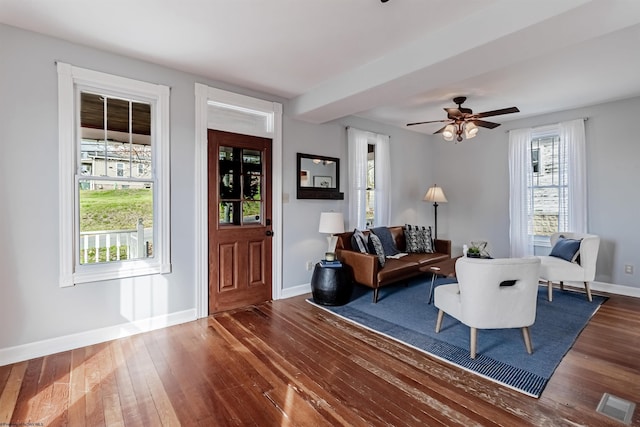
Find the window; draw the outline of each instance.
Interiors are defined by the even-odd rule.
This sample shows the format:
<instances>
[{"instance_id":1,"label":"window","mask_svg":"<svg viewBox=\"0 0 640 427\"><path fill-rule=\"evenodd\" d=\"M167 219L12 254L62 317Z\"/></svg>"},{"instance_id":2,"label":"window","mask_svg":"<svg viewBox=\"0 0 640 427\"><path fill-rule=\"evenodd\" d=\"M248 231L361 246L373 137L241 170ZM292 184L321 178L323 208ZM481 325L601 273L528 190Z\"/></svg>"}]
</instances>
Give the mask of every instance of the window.
<instances>
[{"instance_id":1,"label":"window","mask_svg":"<svg viewBox=\"0 0 640 427\"><path fill-rule=\"evenodd\" d=\"M58 63L59 104L60 196L60 286L70 286L77 283L169 272L169 152L169 87L119 77Z\"/></svg>"},{"instance_id":2,"label":"window","mask_svg":"<svg viewBox=\"0 0 640 427\"><path fill-rule=\"evenodd\" d=\"M367 172L366 205L366 227L372 227L375 223L375 144L367 144Z\"/></svg>"},{"instance_id":3,"label":"window","mask_svg":"<svg viewBox=\"0 0 640 427\"><path fill-rule=\"evenodd\" d=\"M349 149L349 227L363 229L369 227L374 227L388 224L390 220L390 175L389 136L361 130L349 126L347 130Z\"/></svg>"},{"instance_id":4,"label":"window","mask_svg":"<svg viewBox=\"0 0 640 427\"><path fill-rule=\"evenodd\" d=\"M519 129L510 131L509 142L510 205L510 236L512 257L520 257L548 252L550 234L557 232L569 231L581 233L587 232L585 132L583 119L533 129Z\"/></svg>"},{"instance_id":5,"label":"window","mask_svg":"<svg viewBox=\"0 0 640 427\"><path fill-rule=\"evenodd\" d=\"M549 246L550 235L561 230L559 224L566 224L568 211L562 207L567 206L568 200L567 167L566 156L561 156L561 145L559 135L555 132L550 135L537 136L534 132L530 145L532 164L532 178L529 193L532 198L531 204L533 213L532 228L531 232L534 240L534 246Z\"/></svg>"}]
</instances>

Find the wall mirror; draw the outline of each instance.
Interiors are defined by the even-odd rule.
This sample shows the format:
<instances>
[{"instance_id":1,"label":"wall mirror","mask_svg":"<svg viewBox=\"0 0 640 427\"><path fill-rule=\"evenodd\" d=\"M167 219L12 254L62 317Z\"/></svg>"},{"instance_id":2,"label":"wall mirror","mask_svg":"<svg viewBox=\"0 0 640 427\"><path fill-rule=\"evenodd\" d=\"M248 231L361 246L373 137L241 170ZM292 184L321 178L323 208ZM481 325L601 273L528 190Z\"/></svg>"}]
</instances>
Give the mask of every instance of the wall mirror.
<instances>
[{"instance_id":1,"label":"wall mirror","mask_svg":"<svg viewBox=\"0 0 640 427\"><path fill-rule=\"evenodd\" d=\"M308 154L297 153L297 199L344 199L344 194L339 191L340 187L339 173L340 169L339 159L337 158Z\"/></svg>"}]
</instances>

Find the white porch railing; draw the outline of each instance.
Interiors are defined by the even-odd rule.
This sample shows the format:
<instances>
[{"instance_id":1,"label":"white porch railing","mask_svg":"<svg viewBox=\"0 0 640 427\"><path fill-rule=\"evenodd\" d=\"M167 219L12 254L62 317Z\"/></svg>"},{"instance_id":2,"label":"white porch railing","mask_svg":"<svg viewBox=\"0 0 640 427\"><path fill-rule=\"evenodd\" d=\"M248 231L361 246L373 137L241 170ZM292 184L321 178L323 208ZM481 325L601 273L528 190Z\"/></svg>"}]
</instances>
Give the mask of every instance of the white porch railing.
<instances>
[{"instance_id":1,"label":"white porch railing","mask_svg":"<svg viewBox=\"0 0 640 427\"><path fill-rule=\"evenodd\" d=\"M142 222L140 218L136 229L97 231L80 232L80 263L85 264L101 262L117 261L127 259L134 259L145 258L150 255L150 248L153 232L152 228L144 229ZM101 250L104 250L104 259L100 262L101 256ZM96 251L91 254L92 249ZM121 253L124 248L124 254ZM113 253L114 259L111 258Z\"/></svg>"}]
</instances>

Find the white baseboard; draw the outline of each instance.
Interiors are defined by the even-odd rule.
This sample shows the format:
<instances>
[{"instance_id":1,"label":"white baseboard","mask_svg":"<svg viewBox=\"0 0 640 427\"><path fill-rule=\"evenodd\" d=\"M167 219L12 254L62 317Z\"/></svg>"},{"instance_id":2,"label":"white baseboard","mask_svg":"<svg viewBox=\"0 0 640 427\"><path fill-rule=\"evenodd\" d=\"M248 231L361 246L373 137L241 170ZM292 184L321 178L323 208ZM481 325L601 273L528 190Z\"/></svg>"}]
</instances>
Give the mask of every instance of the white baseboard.
<instances>
[{"instance_id":1,"label":"white baseboard","mask_svg":"<svg viewBox=\"0 0 640 427\"><path fill-rule=\"evenodd\" d=\"M183 323L196 320L196 308L168 314L103 328L44 340L7 348L0 349L0 366L23 361L56 353L112 340Z\"/></svg>"},{"instance_id":2,"label":"white baseboard","mask_svg":"<svg viewBox=\"0 0 640 427\"><path fill-rule=\"evenodd\" d=\"M281 298L279 299L284 299L293 297L309 293L311 293L311 287L310 283L307 283L293 287L283 288L281 292Z\"/></svg>"},{"instance_id":3,"label":"white baseboard","mask_svg":"<svg viewBox=\"0 0 640 427\"><path fill-rule=\"evenodd\" d=\"M633 287L629 286L619 285L602 282L593 281L590 286L592 290L600 291L615 294L627 296L640 298L640 288Z\"/></svg>"}]
</instances>

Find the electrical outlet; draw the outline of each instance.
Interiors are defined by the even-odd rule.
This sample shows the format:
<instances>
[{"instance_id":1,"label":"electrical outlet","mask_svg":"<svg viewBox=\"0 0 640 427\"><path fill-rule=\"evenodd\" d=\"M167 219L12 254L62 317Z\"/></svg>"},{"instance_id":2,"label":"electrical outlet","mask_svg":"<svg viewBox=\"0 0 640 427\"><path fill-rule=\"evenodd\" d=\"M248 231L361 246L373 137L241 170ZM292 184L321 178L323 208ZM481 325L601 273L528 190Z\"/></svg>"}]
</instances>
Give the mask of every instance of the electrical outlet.
<instances>
[{"instance_id":1,"label":"electrical outlet","mask_svg":"<svg viewBox=\"0 0 640 427\"><path fill-rule=\"evenodd\" d=\"M307 261L306 264L306 269L307 271L311 271L313 269L313 265L312 261Z\"/></svg>"},{"instance_id":2,"label":"electrical outlet","mask_svg":"<svg viewBox=\"0 0 640 427\"><path fill-rule=\"evenodd\" d=\"M625 273L628 274L633 274L634 268L634 266L632 265L627 264L626 266L625 264Z\"/></svg>"}]
</instances>

